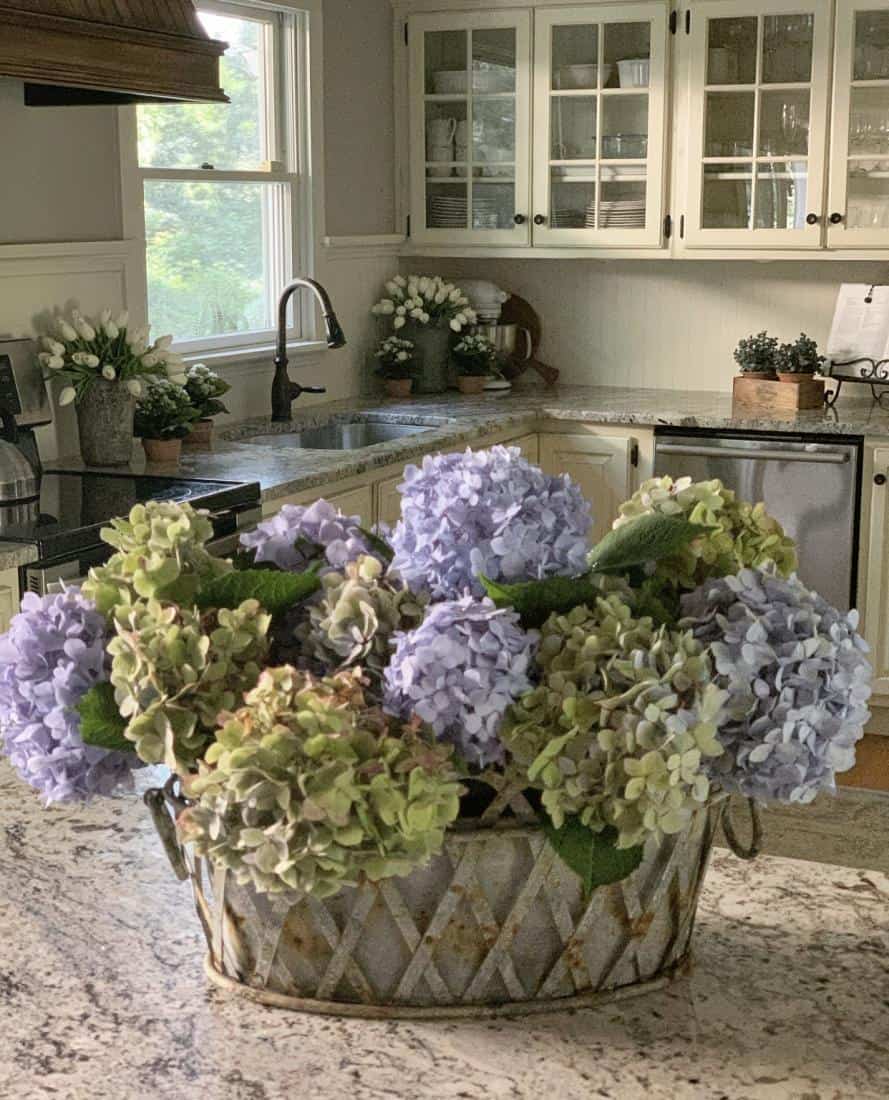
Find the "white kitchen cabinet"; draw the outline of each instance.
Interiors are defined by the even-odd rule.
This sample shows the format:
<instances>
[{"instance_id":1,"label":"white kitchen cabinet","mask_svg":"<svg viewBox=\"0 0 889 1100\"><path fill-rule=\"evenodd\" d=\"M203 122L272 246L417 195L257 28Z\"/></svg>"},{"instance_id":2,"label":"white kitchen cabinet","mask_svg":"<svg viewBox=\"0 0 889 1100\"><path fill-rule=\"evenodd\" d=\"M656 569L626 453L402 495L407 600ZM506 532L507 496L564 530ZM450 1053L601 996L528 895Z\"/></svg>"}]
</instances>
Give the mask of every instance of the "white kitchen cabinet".
<instances>
[{"instance_id":1,"label":"white kitchen cabinet","mask_svg":"<svg viewBox=\"0 0 889 1100\"><path fill-rule=\"evenodd\" d=\"M576 483L592 507L593 521L591 532L591 543L599 541L611 527L619 507L635 490L636 464L639 448L638 439L634 434L613 430L590 427L581 434L542 433L540 437L540 464L544 471L551 474L568 474Z\"/></svg>"},{"instance_id":2,"label":"white kitchen cabinet","mask_svg":"<svg viewBox=\"0 0 889 1100\"><path fill-rule=\"evenodd\" d=\"M838 0L835 37L833 115L828 226L829 247L847 249L886 248L889 244L889 0Z\"/></svg>"},{"instance_id":3,"label":"white kitchen cabinet","mask_svg":"<svg viewBox=\"0 0 889 1100\"><path fill-rule=\"evenodd\" d=\"M639 3L590 4L522 10L426 13L409 16L409 119L410 235L415 245L619 248L656 248L662 244L666 152L665 127L668 4L662 0ZM532 122L532 13L533 17L533 127Z\"/></svg>"},{"instance_id":4,"label":"white kitchen cabinet","mask_svg":"<svg viewBox=\"0 0 889 1100\"><path fill-rule=\"evenodd\" d=\"M781 0L708 0L691 6L687 34L688 109L685 138L687 187L684 234L685 246L730 249L819 249L823 242L823 197L827 146L830 75L831 0L804 0L800 5Z\"/></svg>"},{"instance_id":5,"label":"white kitchen cabinet","mask_svg":"<svg viewBox=\"0 0 889 1100\"><path fill-rule=\"evenodd\" d=\"M664 126L666 93L667 5L661 2L543 8L534 12L534 132L533 155L534 246L573 246L612 248L653 248L662 243L665 158Z\"/></svg>"},{"instance_id":6,"label":"white kitchen cabinet","mask_svg":"<svg viewBox=\"0 0 889 1100\"><path fill-rule=\"evenodd\" d=\"M19 581L17 568L0 572L0 634L5 633L9 628L11 619L19 610Z\"/></svg>"},{"instance_id":7,"label":"white kitchen cabinet","mask_svg":"<svg viewBox=\"0 0 889 1100\"><path fill-rule=\"evenodd\" d=\"M428 244L527 245L530 241L530 178L531 14L528 10L436 13L411 16L409 21L411 234L415 242Z\"/></svg>"},{"instance_id":8,"label":"white kitchen cabinet","mask_svg":"<svg viewBox=\"0 0 889 1100\"><path fill-rule=\"evenodd\" d=\"M391 526L395 525L400 517L401 507L401 495L397 488L403 481L403 473L376 482L376 513L377 521Z\"/></svg>"}]
</instances>

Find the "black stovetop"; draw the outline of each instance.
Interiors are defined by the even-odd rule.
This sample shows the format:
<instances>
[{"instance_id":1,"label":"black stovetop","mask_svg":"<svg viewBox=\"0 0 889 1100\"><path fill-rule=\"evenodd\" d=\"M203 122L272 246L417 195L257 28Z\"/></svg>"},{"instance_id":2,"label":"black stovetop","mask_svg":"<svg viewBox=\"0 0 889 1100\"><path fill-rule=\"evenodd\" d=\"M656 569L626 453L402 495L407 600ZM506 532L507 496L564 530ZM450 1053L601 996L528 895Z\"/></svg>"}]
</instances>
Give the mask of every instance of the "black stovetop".
<instances>
[{"instance_id":1,"label":"black stovetop","mask_svg":"<svg viewBox=\"0 0 889 1100\"><path fill-rule=\"evenodd\" d=\"M258 484L122 473L98 473L78 471L53 471L42 474L39 503L33 510L35 515L24 518L23 505L0 506L0 540L36 546L41 558L80 552L100 543L100 529L114 517L126 515L134 504L153 500L187 502L216 512L259 504L260 489Z\"/></svg>"}]
</instances>

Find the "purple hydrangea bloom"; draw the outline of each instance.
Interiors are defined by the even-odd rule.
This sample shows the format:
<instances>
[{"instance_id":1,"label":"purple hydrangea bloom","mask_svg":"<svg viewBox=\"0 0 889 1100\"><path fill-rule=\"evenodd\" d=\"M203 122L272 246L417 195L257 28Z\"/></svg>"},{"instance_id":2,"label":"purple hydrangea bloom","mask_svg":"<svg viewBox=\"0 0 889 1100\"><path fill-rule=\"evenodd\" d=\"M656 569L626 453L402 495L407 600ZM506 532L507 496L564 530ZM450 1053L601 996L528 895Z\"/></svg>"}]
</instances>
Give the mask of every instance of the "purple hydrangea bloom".
<instances>
[{"instance_id":1,"label":"purple hydrangea bloom","mask_svg":"<svg viewBox=\"0 0 889 1100\"><path fill-rule=\"evenodd\" d=\"M309 506L284 505L275 516L259 524L256 529L241 536L241 544L248 549L255 549L255 562L271 562L287 571L302 571L323 552L329 567L339 569L363 554L372 553L360 529L361 521L359 516L344 516L332 503L320 498Z\"/></svg>"},{"instance_id":2,"label":"purple hydrangea bloom","mask_svg":"<svg viewBox=\"0 0 889 1100\"><path fill-rule=\"evenodd\" d=\"M479 573L495 580L514 581L583 573L586 568L587 538L591 523L591 508L568 476L549 476L523 458L518 447L495 446L487 450L425 457L421 468L407 466L402 486L402 515L391 537L395 556L392 567L414 591L429 590L434 598L451 599L466 593L483 594Z\"/></svg>"},{"instance_id":3,"label":"purple hydrangea bloom","mask_svg":"<svg viewBox=\"0 0 889 1100\"><path fill-rule=\"evenodd\" d=\"M770 568L742 570L738 575L708 581L682 599L683 626L692 627L696 637L711 647L720 686L728 691L727 720L717 735L727 752L709 761L712 778L724 789L766 802L808 803L822 790L835 791L835 774L854 765L855 749L869 715L867 705L871 690L871 667L866 657L867 645L857 632L857 612L841 613L794 577L783 579Z\"/></svg>"},{"instance_id":4,"label":"purple hydrangea bloom","mask_svg":"<svg viewBox=\"0 0 889 1100\"><path fill-rule=\"evenodd\" d=\"M437 737L454 743L467 762L483 766L504 761L504 750L497 731L509 705L532 687L528 673L538 634L521 629L517 614L510 609L498 610L491 600L468 597L431 606L422 624L416 630L394 634L395 652L384 674L386 710L405 718L415 715L430 725Z\"/></svg>"},{"instance_id":5,"label":"purple hydrangea bloom","mask_svg":"<svg viewBox=\"0 0 889 1100\"><path fill-rule=\"evenodd\" d=\"M131 769L141 765L135 754L114 752L83 744L79 731L80 718L74 707L91 687L108 679L106 620L76 588L61 593L42 597L28 592L23 599L21 612L13 618L8 633L0 638L0 724L4 732L4 749L20 776L44 795L48 803L112 793L121 785L132 785Z\"/></svg>"}]
</instances>

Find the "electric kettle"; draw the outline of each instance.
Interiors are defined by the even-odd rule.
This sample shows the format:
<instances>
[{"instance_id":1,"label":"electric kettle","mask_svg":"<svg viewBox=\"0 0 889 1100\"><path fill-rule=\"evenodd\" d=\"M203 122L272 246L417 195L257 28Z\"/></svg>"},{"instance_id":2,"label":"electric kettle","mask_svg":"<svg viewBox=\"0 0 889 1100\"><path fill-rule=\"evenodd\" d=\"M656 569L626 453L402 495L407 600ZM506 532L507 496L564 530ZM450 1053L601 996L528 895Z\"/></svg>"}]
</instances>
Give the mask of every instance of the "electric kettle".
<instances>
[{"instance_id":1,"label":"electric kettle","mask_svg":"<svg viewBox=\"0 0 889 1100\"><path fill-rule=\"evenodd\" d=\"M0 419L2 419L2 429L0 441L0 505L4 506L36 498L39 493L39 479L30 463L17 445L18 439L18 429L14 415L6 408L0 407Z\"/></svg>"}]
</instances>

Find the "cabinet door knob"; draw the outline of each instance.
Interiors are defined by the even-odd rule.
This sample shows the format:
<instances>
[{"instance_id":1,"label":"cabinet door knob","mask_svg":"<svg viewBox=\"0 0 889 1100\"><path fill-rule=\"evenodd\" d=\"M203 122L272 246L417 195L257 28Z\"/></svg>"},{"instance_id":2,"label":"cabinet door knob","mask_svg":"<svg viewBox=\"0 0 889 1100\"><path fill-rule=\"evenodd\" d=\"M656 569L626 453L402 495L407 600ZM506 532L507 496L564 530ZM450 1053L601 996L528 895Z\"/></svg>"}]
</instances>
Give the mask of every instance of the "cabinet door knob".
<instances>
[{"instance_id":1,"label":"cabinet door knob","mask_svg":"<svg viewBox=\"0 0 889 1100\"><path fill-rule=\"evenodd\" d=\"M526 216L520 213L516 213L513 220L515 224L520 225L524 224L526 221Z\"/></svg>"},{"instance_id":2,"label":"cabinet door knob","mask_svg":"<svg viewBox=\"0 0 889 1100\"><path fill-rule=\"evenodd\" d=\"M843 220L843 215L838 212L832 212L829 217L829 222L834 225L841 223Z\"/></svg>"},{"instance_id":3,"label":"cabinet door knob","mask_svg":"<svg viewBox=\"0 0 889 1100\"><path fill-rule=\"evenodd\" d=\"M882 486L886 484L887 480L886 475L882 474L876 474L873 479L875 485Z\"/></svg>"},{"instance_id":4,"label":"cabinet door knob","mask_svg":"<svg viewBox=\"0 0 889 1100\"><path fill-rule=\"evenodd\" d=\"M543 214L538 214L534 216L534 224L540 226L545 224L547 219Z\"/></svg>"},{"instance_id":5,"label":"cabinet door knob","mask_svg":"<svg viewBox=\"0 0 889 1100\"><path fill-rule=\"evenodd\" d=\"M816 225L820 220L820 216L814 213L809 213L806 218L806 223L809 225Z\"/></svg>"}]
</instances>

